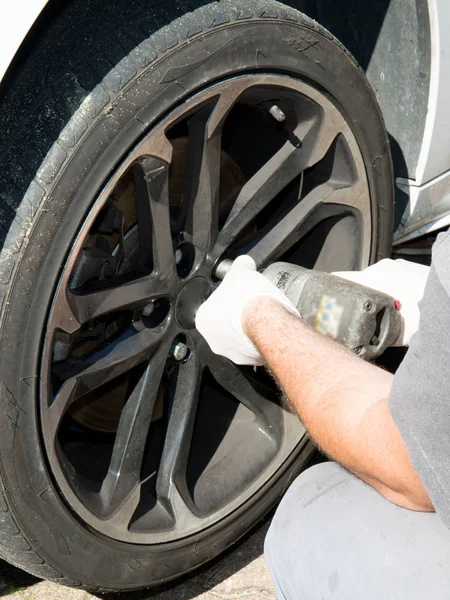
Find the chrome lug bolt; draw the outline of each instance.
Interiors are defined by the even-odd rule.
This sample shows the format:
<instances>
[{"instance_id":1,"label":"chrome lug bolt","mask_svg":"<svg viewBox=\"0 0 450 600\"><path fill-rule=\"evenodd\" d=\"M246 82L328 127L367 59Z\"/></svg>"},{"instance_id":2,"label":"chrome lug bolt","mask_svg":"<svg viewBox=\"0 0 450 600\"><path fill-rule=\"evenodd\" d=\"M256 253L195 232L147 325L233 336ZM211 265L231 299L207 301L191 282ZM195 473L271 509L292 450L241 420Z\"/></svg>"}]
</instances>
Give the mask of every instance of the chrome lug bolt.
<instances>
[{"instance_id":1,"label":"chrome lug bolt","mask_svg":"<svg viewBox=\"0 0 450 600\"><path fill-rule=\"evenodd\" d=\"M147 305L144 308L142 312L142 315L145 317L149 317L153 312L155 307L153 302L152 302Z\"/></svg>"},{"instance_id":2,"label":"chrome lug bolt","mask_svg":"<svg viewBox=\"0 0 450 600\"><path fill-rule=\"evenodd\" d=\"M180 264L181 261L183 257L183 253L181 249L178 248L175 252L175 262L177 265Z\"/></svg>"},{"instance_id":3,"label":"chrome lug bolt","mask_svg":"<svg viewBox=\"0 0 450 600\"><path fill-rule=\"evenodd\" d=\"M170 355L177 361L181 361L185 359L188 355L189 351L187 347L184 343L180 342L174 343L170 351Z\"/></svg>"}]
</instances>

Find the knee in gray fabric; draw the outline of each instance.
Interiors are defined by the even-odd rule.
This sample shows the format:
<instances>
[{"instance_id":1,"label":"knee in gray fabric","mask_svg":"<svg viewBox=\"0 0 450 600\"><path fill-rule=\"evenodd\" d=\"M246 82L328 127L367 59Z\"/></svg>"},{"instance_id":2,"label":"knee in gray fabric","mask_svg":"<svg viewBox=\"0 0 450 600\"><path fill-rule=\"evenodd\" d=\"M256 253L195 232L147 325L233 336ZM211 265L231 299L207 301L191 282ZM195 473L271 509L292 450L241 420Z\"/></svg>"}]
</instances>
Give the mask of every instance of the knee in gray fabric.
<instances>
[{"instance_id":1,"label":"knee in gray fabric","mask_svg":"<svg viewBox=\"0 0 450 600\"><path fill-rule=\"evenodd\" d=\"M297 543L296 550L303 546L299 538L305 526L308 531L313 532L315 525L308 516L307 523L301 524L305 520L304 509L314 502L316 497L320 497L332 480L331 486L333 486L333 476L341 478L343 470L335 463L325 463L313 467L303 472L293 483L279 505L268 532L265 542L265 555L270 557L274 564L279 561L284 563L283 556L290 551L288 546L293 541L291 537L293 532L297 532L293 536ZM316 526L321 527L319 521Z\"/></svg>"},{"instance_id":2,"label":"knee in gray fabric","mask_svg":"<svg viewBox=\"0 0 450 600\"><path fill-rule=\"evenodd\" d=\"M401 599L422 600L427 597L436 600L449 600L450 546L450 533L436 514L410 511L392 504L363 482L335 464L327 463L313 467L302 473L292 485L280 504L266 538L266 561L274 583L278 600L397 600Z\"/></svg>"},{"instance_id":3,"label":"knee in gray fabric","mask_svg":"<svg viewBox=\"0 0 450 600\"><path fill-rule=\"evenodd\" d=\"M311 510L316 501L325 500L327 493L351 476L335 463L325 463L313 467L303 472L292 485L280 503L265 539L265 559L279 600L299 600L317 598L315 591L315 583L327 566L320 563L321 550L317 546L317 540L320 538L319 547L327 536L324 530L324 518L329 518L333 506L323 506L323 510L315 511Z\"/></svg>"},{"instance_id":4,"label":"knee in gray fabric","mask_svg":"<svg viewBox=\"0 0 450 600\"><path fill-rule=\"evenodd\" d=\"M303 600L311 597L306 593L309 577L305 569L306 564L310 566L309 551L312 543L304 538L305 529L309 530L307 534L308 540L315 527L321 527L320 522L305 524L304 504L308 504L311 494L317 493L315 478L315 468L301 474L293 484L282 500L273 518L265 540L264 550L265 560L275 588L278 600Z\"/></svg>"},{"instance_id":5,"label":"knee in gray fabric","mask_svg":"<svg viewBox=\"0 0 450 600\"><path fill-rule=\"evenodd\" d=\"M288 596L284 592L288 583L286 579L290 576L287 568L286 570L286 563L284 555L282 540L278 533L276 521L273 520L265 538L264 547L264 555L267 567L271 576L278 600L288 600Z\"/></svg>"},{"instance_id":6,"label":"knee in gray fabric","mask_svg":"<svg viewBox=\"0 0 450 600\"><path fill-rule=\"evenodd\" d=\"M264 554L266 562L272 565L274 561L274 557L276 557L282 551L279 547L279 539L277 535L276 528L273 520L264 540Z\"/></svg>"}]
</instances>

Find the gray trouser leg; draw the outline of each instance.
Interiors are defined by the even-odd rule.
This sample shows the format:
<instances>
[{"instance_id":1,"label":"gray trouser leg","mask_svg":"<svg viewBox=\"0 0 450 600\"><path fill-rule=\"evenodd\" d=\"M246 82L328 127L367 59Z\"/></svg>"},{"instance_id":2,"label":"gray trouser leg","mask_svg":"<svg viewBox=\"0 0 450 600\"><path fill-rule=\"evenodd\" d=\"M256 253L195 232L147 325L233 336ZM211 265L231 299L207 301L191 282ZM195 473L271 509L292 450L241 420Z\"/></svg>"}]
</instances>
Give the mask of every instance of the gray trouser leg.
<instances>
[{"instance_id":1,"label":"gray trouser leg","mask_svg":"<svg viewBox=\"0 0 450 600\"><path fill-rule=\"evenodd\" d=\"M357 478L351 475L335 463L325 463L313 467L300 475L287 492L276 513L266 538L265 558L275 586L279 600L450 600L450 532L434 513L419 513L396 507Z\"/></svg>"}]
</instances>

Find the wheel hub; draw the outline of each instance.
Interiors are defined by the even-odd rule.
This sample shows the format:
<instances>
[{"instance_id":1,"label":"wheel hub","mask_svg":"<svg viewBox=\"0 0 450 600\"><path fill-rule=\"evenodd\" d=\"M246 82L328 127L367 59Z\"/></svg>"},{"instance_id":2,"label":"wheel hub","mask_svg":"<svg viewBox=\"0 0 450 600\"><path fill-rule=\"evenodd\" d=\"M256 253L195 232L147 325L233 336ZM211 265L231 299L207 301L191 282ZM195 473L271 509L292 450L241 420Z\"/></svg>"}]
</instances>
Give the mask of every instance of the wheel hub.
<instances>
[{"instance_id":1,"label":"wheel hub","mask_svg":"<svg viewBox=\"0 0 450 600\"><path fill-rule=\"evenodd\" d=\"M208 297L212 291L212 286L204 277L195 277L184 285L177 297L175 305L175 319L180 327L187 330L191 330L195 328L195 316L200 306Z\"/></svg>"}]
</instances>

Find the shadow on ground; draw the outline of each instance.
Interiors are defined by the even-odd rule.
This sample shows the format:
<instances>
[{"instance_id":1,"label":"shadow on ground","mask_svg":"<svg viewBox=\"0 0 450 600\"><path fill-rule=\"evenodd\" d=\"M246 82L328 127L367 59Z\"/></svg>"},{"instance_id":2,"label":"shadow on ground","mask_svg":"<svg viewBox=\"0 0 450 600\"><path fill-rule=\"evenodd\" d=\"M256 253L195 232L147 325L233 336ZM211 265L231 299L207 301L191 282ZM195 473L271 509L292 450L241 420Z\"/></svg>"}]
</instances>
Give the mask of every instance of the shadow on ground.
<instances>
[{"instance_id":1,"label":"shadow on ground","mask_svg":"<svg viewBox=\"0 0 450 600\"><path fill-rule=\"evenodd\" d=\"M34 585L40 581L39 579L6 562L0 560L0 596L5 596L9 594L13 594Z\"/></svg>"}]
</instances>

